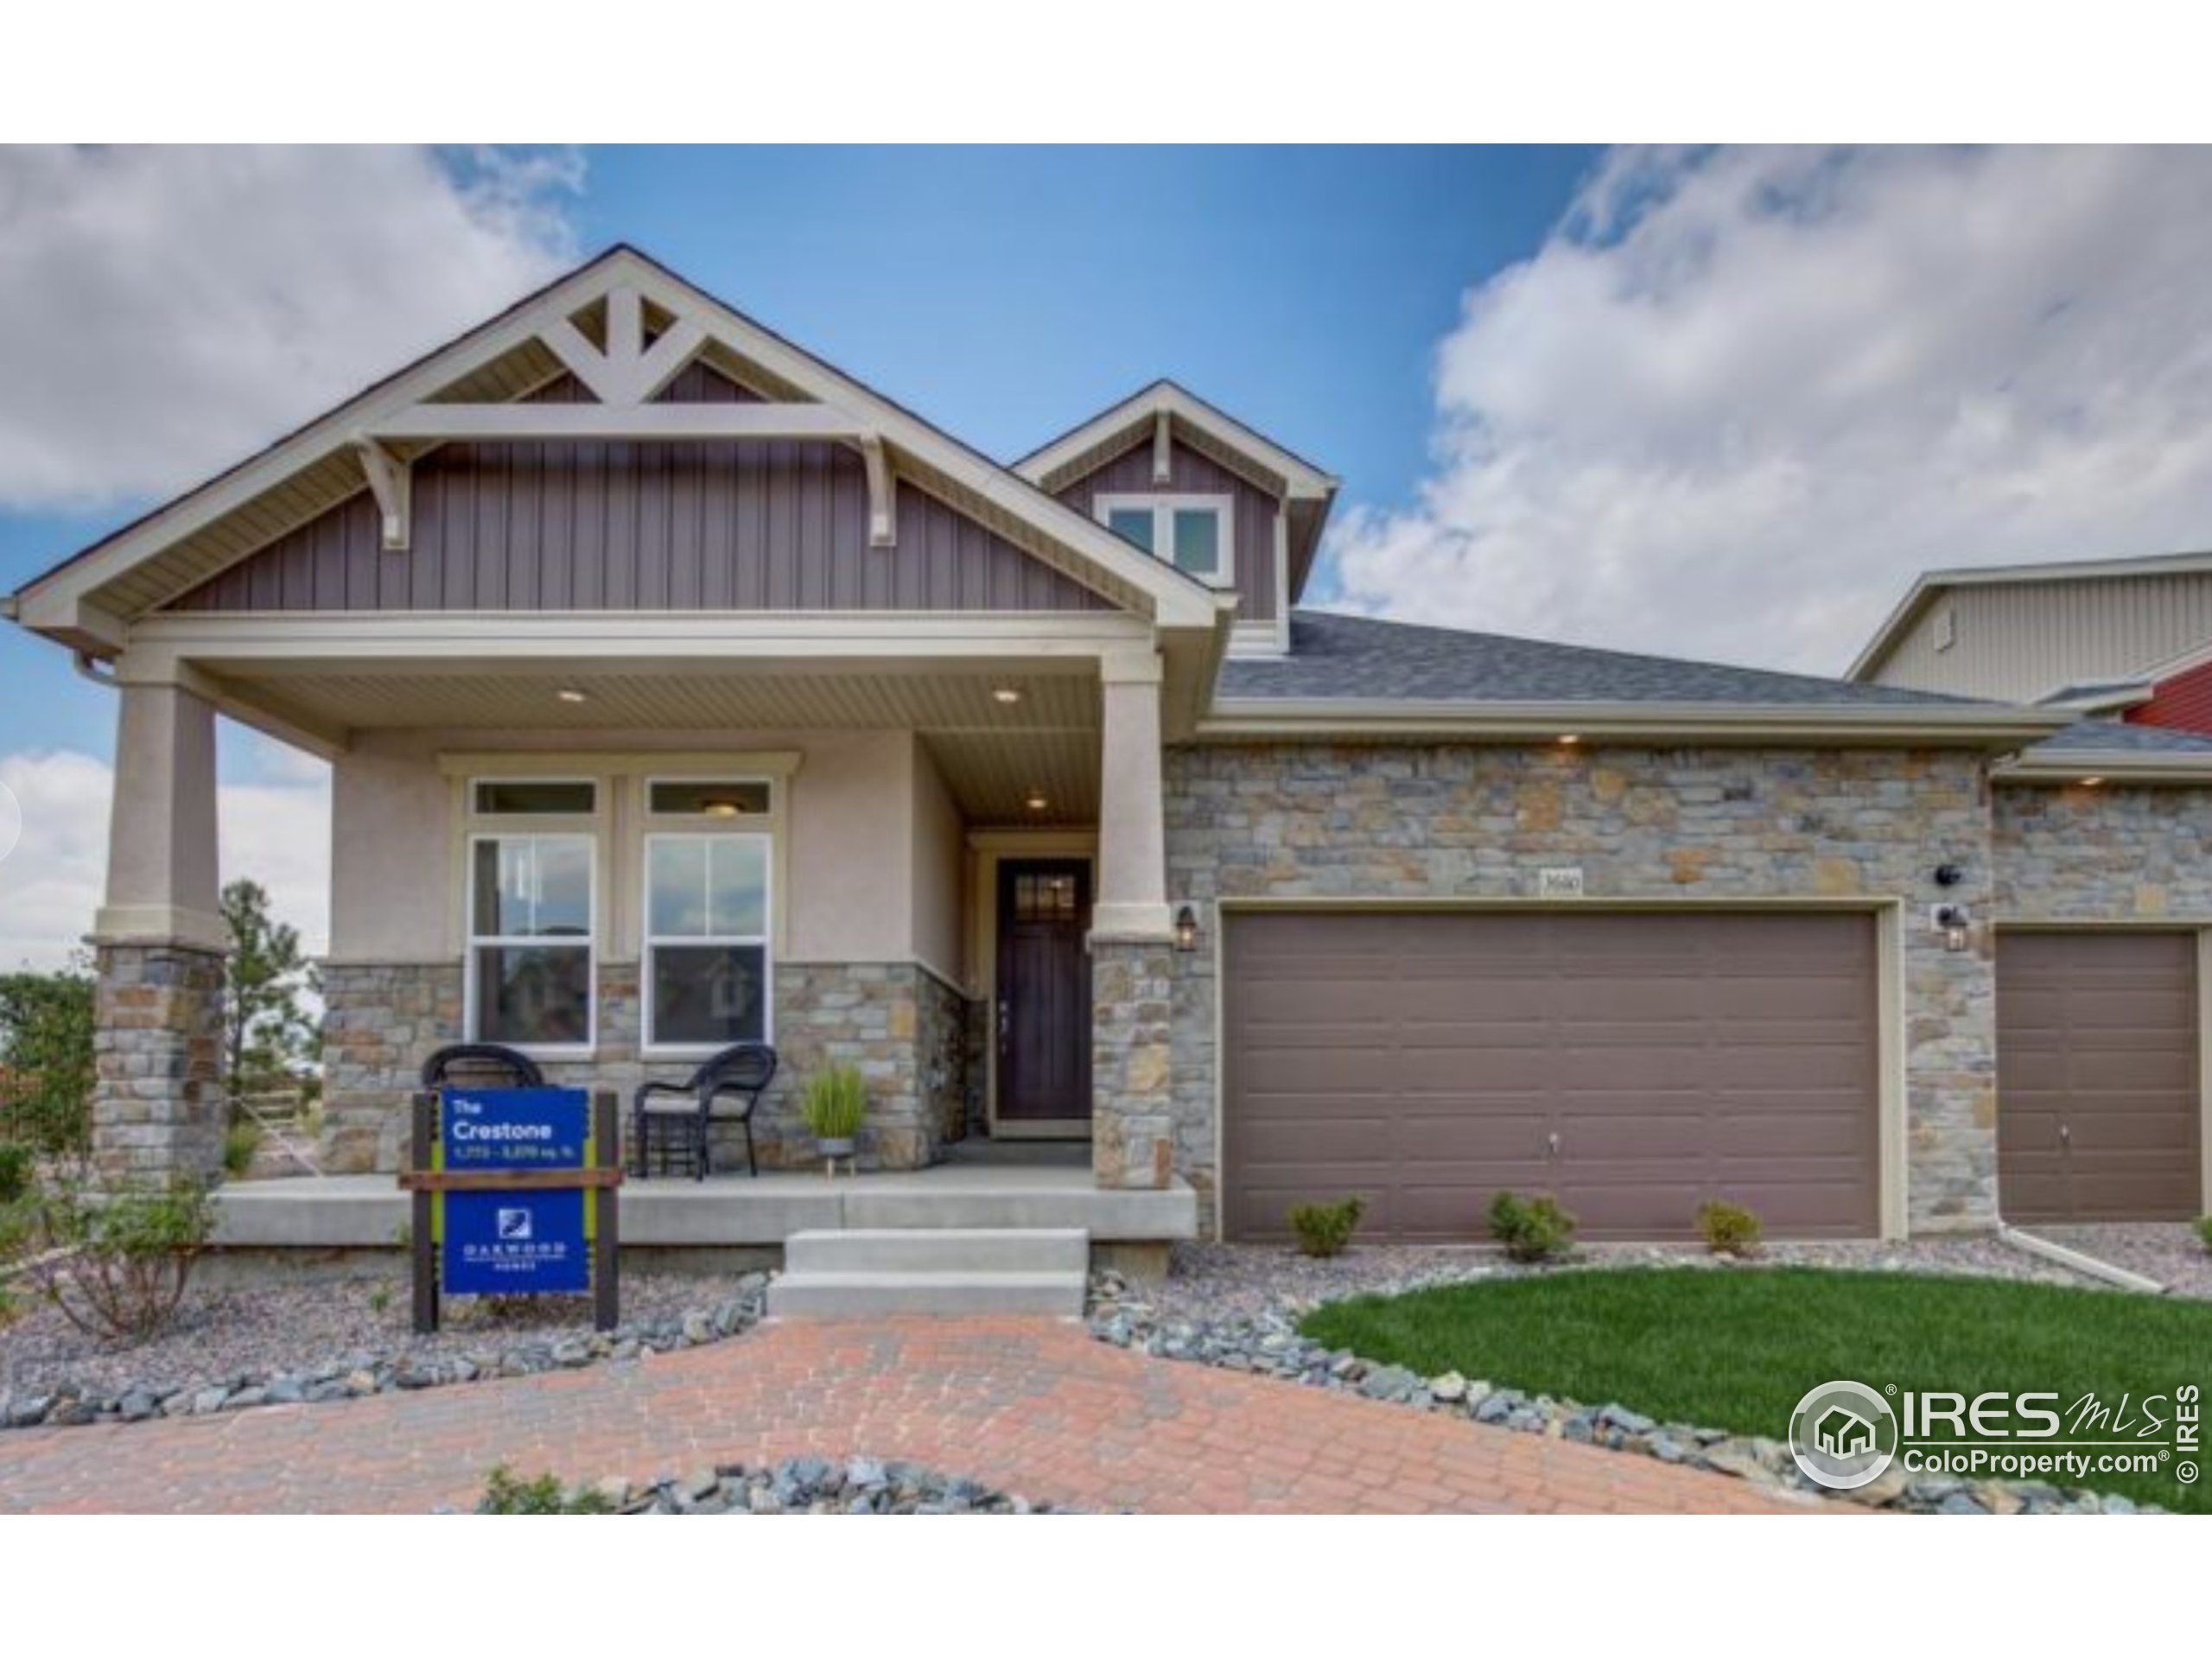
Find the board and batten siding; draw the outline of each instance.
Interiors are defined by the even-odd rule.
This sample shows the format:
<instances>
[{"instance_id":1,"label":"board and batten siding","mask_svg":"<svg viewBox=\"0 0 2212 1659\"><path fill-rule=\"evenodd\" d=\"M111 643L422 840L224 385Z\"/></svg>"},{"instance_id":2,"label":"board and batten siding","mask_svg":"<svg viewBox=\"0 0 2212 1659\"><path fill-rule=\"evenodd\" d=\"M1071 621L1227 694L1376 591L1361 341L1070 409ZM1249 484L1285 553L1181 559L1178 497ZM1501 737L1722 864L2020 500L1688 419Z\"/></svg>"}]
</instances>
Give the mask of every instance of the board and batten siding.
<instances>
[{"instance_id":1,"label":"board and batten siding","mask_svg":"<svg viewBox=\"0 0 2212 1659\"><path fill-rule=\"evenodd\" d=\"M1171 480L1163 486L1154 481L1152 442L1147 439L1057 493L1057 499L1087 517L1095 518L1094 499L1100 494L1226 494L1233 499L1235 578L1238 599L1237 616L1243 620L1273 620L1278 613L1278 575L1275 561L1277 501L1270 493L1179 442L1171 443Z\"/></svg>"},{"instance_id":2,"label":"board and batten siding","mask_svg":"<svg viewBox=\"0 0 2212 1659\"><path fill-rule=\"evenodd\" d=\"M1062 612L1111 609L1109 602L909 483L898 485L896 546L880 550L868 545L868 493L861 457L838 443L803 442L662 443L564 442L448 443L414 466L412 545L403 554L381 550L376 508L365 492L278 539L181 597L172 608L204 612L597 610ZM752 393L696 365L663 394L669 402L753 402ZM540 401L588 402L567 378L537 394Z\"/></svg>"},{"instance_id":3,"label":"board and batten siding","mask_svg":"<svg viewBox=\"0 0 2212 1659\"><path fill-rule=\"evenodd\" d=\"M2008 701L2034 701L2065 686L2126 678L2212 639L2212 572L2098 580L1962 586L1939 595L1928 606L1872 677L1877 683L1920 690ZM1939 619L1949 610L1954 643L1938 650Z\"/></svg>"}]
</instances>

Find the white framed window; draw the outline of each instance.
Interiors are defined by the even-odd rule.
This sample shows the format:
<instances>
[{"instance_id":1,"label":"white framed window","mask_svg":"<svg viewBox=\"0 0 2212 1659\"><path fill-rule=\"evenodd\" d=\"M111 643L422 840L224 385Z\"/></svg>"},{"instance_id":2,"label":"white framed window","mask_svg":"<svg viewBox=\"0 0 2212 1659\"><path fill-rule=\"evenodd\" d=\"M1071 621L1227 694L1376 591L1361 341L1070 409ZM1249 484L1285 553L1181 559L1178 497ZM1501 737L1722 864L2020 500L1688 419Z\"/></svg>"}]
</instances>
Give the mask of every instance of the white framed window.
<instances>
[{"instance_id":1,"label":"white framed window","mask_svg":"<svg viewBox=\"0 0 2212 1659\"><path fill-rule=\"evenodd\" d=\"M747 832L653 832L645 836L645 902L641 983L645 1049L651 1054L703 1056L734 1043L772 1041L771 887L773 844L769 835Z\"/></svg>"},{"instance_id":2,"label":"white framed window","mask_svg":"<svg viewBox=\"0 0 2212 1659\"><path fill-rule=\"evenodd\" d=\"M772 1042L776 790L774 780L756 776L648 776L642 785L645 823L640 978L643 1048L655 1057L702 1057L736 1042Z\"/></svg>"},{"instance_id":3,"label":"white framed window","mask_svg":"<svg viewBox=\"0 0 2212 1659\"><path fill-rule=\"evenodd\" d=\"M504 828L474 831L467 836L468 930L464 975L467 1028L471 1039L503 1043L531 1053L556 1057L588 1055L596 1038L596 837L588 830Z\"/></svg>"},{"instance_id":4,"label":"white framed window","mask_svg":"<svg viewBox=\"0 0 2212 1659\"><path fill-rule=\"evenodd\" d=\"M1116 535L1197 579L1223 588L1235 586L1233 498L1224 494L1100 494L1093 499L1096 519Z\"/></svg>"}]
</instances>

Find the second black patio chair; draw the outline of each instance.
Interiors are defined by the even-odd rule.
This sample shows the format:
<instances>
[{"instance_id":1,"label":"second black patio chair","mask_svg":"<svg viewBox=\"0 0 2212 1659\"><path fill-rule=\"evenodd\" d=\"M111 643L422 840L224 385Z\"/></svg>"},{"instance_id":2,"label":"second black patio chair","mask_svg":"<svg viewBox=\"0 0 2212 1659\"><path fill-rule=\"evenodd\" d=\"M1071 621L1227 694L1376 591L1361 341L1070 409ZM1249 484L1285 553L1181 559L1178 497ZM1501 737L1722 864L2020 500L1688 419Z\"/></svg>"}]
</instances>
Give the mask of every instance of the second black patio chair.
<instances>
[{"instance_id":1,"label":"second black patio chair","mask_svg":"<svg viewBox=\"0 0 2212 1659\"><path fill-rule=\"evenodd\" d=\"M649 1081L639 1085L633 1096L632 1141L637 1151L637 1173L642 1178L650 1175L655 1139L660 1141L664 1170L671 1148L678 1148L690 1159L695 1180L711 1173L710 1128L718 1102L742 1102L737 1111L722 1114L723 1120L741 1122L744 1128L749 1175L758 1173L752 1120L760 1098L775 1075L779 1061L774 1049L764 1044L743 1043L721 1051L681 1083Z\"/></svg>"}]
</instances>

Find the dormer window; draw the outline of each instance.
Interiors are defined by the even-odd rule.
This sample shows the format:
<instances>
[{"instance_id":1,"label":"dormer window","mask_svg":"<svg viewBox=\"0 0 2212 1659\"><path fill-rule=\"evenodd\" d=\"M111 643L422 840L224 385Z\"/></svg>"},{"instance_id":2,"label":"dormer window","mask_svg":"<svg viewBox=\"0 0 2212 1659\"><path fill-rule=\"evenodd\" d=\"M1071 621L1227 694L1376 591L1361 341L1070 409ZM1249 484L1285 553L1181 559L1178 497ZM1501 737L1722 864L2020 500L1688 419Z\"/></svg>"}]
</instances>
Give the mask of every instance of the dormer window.
<instances>
[{"instance_id":1,"label":"dormer window","mask_svg":"<svg viewBox=\"0 0 2212 1659\"><path fill-rule=\"evenodd\" d=\"M1228 495L1102 494L1095 499L1095 510L1098 521L1116 535L1198 580L1222 588L1234 587L1233 501Z\"/></svg>"}]
</instances>

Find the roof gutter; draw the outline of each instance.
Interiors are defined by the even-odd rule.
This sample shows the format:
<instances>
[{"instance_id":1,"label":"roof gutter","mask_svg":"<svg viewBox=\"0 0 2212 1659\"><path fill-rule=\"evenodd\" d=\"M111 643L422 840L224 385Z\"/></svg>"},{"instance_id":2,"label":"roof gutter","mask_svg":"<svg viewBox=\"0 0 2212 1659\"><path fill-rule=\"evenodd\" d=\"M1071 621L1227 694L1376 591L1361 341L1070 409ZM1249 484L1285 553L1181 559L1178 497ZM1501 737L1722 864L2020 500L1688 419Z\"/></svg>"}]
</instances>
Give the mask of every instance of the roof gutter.
<instances>
[{"instance_id":1,"label":"roof gutter","mask_svg":"<svg viewBox=\"0 0 2212 1659\"><path fill-rule=\"evenodd\" d=\"M2077 722L2073 714L1987 705L1817 708L1720 703L1580 702L1392 702L1372 699L1218 699L1196 731L1200 740L1421 737L1499 742L1554 741L1569 735L1586 741L1625 741L1645 744L1805 741L1881 746L1954 747L2001 751L2022 748Z\"/></svg>"},{"instance_id":2,"label":"roof gutter","mask_svg":"<svg viewBox=\"0 0 2212 1659\"><path fill-rule=\"evenodd\" d=\"M2031 753L2009 764L1993 769L1992 782L2009 785L2082 785L2093 780L2101 785L2212 785L2212 751L2199 753L2123 750L2064 749L2041 755Z\"/></svg>"}]
</instances>

